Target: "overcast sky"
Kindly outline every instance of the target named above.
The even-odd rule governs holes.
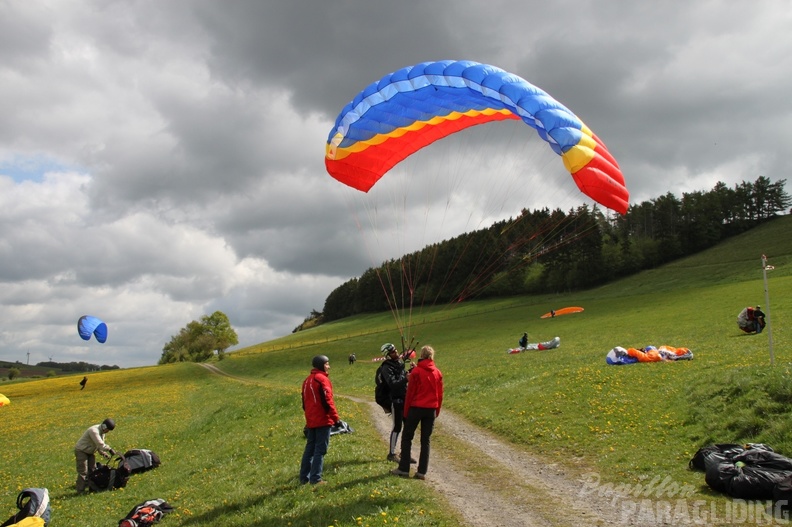
[[[375,264],[379,255],[366,246],[367,214],[353,192],[326,175],[323,149],[337,113],[366,85],[397,69],[420,62],[447,59],[467,59],[499,66],[542,88],[574,112],[603,139],[622,167],[633,204],[669,193],[710,190],[718,180],[732,185],[765,176],[774,181],[787,179],[792,128],[792,5],[786,0],[656,2],[565,0],[302,1],[243,0],[2,0],[0,10],[0,359],[35,363],[48,360],[129,366],[156,364],[164,344],[186,324],[218,309],[227,314],[243,347],[288,334],[340,284]],[[490,136],[469,136],[485,146],[452,169],[490,175],[492,160],[518,155],[553,175],[529,179],[516,207],[568,207],[591,202],[574,188],[559,159],[499,145],[499,131]],[[106,344],[80,340],[75,329],[78,317],[88,313],[106,321],[110,330]],[[451,232],[465,230],[472,205],[461,197],[442,212]],[[456,164],[457,154],[439,149],[418,166],[405,161],[404,171]],[[543,144],[526,126],[503,141]],[[492,218],[516,213],[512,204],[492,211]],[[376,227],[390,234],[382,218]]]

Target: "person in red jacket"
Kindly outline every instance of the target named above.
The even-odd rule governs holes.
[[[421,350],[421,355],[416,367],[412,369],[408,379],[407,390],[404,405],[404,427],[401,440],[401,456],[399,466],[390,473],[404,477],[409,477],[409,472],[412,441],[419,423],[421,427],[421,449],[415,478],[423,480],[427,472],[430,453],[430,440],[434,425],[435,418],[439,415],[443,398],[443,376],[439,369],[435,366],[434,359],[435,350],[430,346],[424,346]]]
[[[317,355],[312,360],[313,369],[304,381],[302,387],[302,404],[306,421],[306,432],[307,440],[302,459],[299,478],[301,484],[324,484],[323,475],[324,456],[328,451],[331,427],[339,424],[340,418],[334,403],[332,385],[329,379],[329,357],[322,355]]]

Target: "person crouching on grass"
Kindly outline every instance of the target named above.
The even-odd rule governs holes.
[[[411,446],[417,427],[421,425],[421,433],[420,437],[421,449],[416,473],[414,477],[421,480],[425,479],[428,467],[430,452],[430,441],[435,419],[439,415],[443,398],[443,375],[435,365],[434,360],[435,350],[430,346],[424,346],[421,350],[421,354],[417,366],[413,368],[408,378],[407,390],[404,405],[404,427],[401,440],[401,455],[399,466],[391,471],[392,474],[404,477],[409,477]]]
[[[317,355],[312,360],[313,369],[304,381],[302,387],[302,404],[306,421],[306,432],[307,440],[302,459],[299,477],[300,484],[326,484],[322,477],[324,457],[329,447],[331,426],[338,425],[340,420],[338,412],[334,403],[332,385],[329,379],[329,357],[322,355]]]

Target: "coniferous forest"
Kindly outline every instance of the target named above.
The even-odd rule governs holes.
[[[559,209],[523,210],[518,217],[496,223],[487,228],[464,234],[366,270],[360,277],[350,279],[327,296],[322,314],[312,313],[325,322],[367,312],[378,312],[410,306],[424,306],[464,301],[469,299],[524,294],[567,292],[589,288],[707,249],[727,238],[743,232],[774,216],[787,213],[792,201],[784,189],[786,180],[773,182],[761,175],[753,183],[743,182],[731,188],[719,181],[710,191],[683,193],[681,199],[671,193],[631,206],[625,215],[606,214],[597,206],[584,205],[566,212]]]

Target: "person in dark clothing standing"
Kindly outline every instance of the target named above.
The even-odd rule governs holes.
[[[302,404],[306,421],[306,436],[307,440],[302,459],[299,477],[300,484],[322,484],[327,483],[322,479],[324,457],[327,452],[329,445],[331,427],[340,424],[340,418],[333,399],[333,391],[329,376],[329,357],[319,354],[312,359],[312,369],[309,375],[304,381],[302,387]]]
[[[439,415],[443,398],[443,375],[436,367],[434,361],[434,349],[430,346],[424,346],[421,350],[419,362],[409,375],[404,407],[404,429],[401,441],[401,459],[397,468],[390,473],[403,477],[409,477],[409,461],[411,453],[411,446],[417,427],[421,425],[421,449],[415,478],[424,480],[427,472],[430,453],[430,440],[433,430],[435,418]]]
[[[393,422],[389,443],[388,461],[400,462],[400,458],[396,453],[399,435],[402,431],[404,402],[407,389],[407,375],[404,364],[400,359],[397,348],[391,343],[386,343],[381,348],[381,352],[385,358],[381,370],[382,379],[387,385],[391,403],[391,414]]]
[[[87,383],[87,378],[85,375],[82,380],[81,380],[79,384],[81,385],[81,389],[82,391],[85,387]]]
[[[523,349],[527,347],[528,343],[528,335],[526,331],[519,340],[519,347]]]

